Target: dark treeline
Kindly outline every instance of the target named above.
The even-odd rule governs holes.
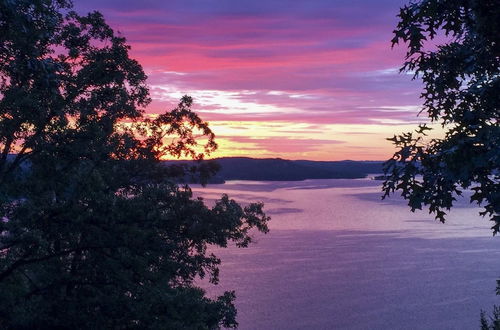
[[[210,179],[210,183],[222,183],[228,180],[287,181],[294,181],[312,179],[364,178],[369,174],[373,174],[382,173],[382,166],[383,162],[377,161],[353,161],[349,160],[339,161],[320,161],[298,160],[287,160],[278,158],[258,159],[243,157],[229,157],[227,158],[219,158],[208,162],[216,163],[220,167],[217,174]],[[194,161],[165,161],[164,163],[169,166],[196,164]]]

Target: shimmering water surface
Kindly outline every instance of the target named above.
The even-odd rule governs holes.
[[[265,210],[272,218],[269,235],[255,234],[256,243],[245,249],[231,248],[214,250],[222,260],[220,284],[214,287],[202,282],[210,295],[215,296],[225,290],[236,290],[239,329],[478,329],[480,309],[490,311],[495,303],[500,304],[500,299],[495,296],[496,279],[500,276],[500,238],[492,238],[489,222],[478,215],[478,209],[470,206],[466,199],[459,200],[455,209],[450,212],[446,225],[437,222],[426,212],[411,213],[403,200],[396,198],[381,201],[380,181],[371,180],[334,179],[293,182],[266,182],[232,181],[222,185],[211,185],[205,188],[194,186],[195,195],[204,197],[209,204],[223,193],[242,203],[261,201],[265,203]]]

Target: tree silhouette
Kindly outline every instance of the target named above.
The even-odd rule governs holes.
[[[421,124],[416,131],[389,138],[399,150],[384,165],[386,180],[383,185],[384,198],[398,189],[413,211],[426,204],[439,221],[445,222],[445,211],[451,209],[456,195],[461,195],[466,188],[473,191],[469,201],[484,205],[483,216],[488,216],[493,222],[492,229],[495,236],[500,230],[500,125],[500,7],[497,0],[421,0],[402,7],[399,15],[400,21],[394,33],[393,46],[401,41],[408,44],[406,61],[400,71],[414,72],[414,78],[420,77],[425,85],[421,97],[424,101],[422,112],[426,112],[432,123],[439,123],[445,132],[444,138],[436,138],[426,141],[426,137],[431,128]],[[499,329],[499,308],[494,306],[491,321],[481,311],[481,329]],[[433,43],[434,47],[426,48],[427,41]]]
[[[494,235],[500,231],[500,193],[499,189],[500,137],[499,117],[500,118],[500,8],[497,0],[421,0],[402,7],[399,15],[400,21],[394,33],[393,45],[404,41],[408,46],[406,61],[400,70],[412,73],[423,81],[424,89],[422,93],[423,109],[432,122],[439,123],[445,132],[445,137],[427,140],[426,135],[432,128],[421,124],[416,131],[389,138],[399,150],[385,164],[386,180],[383,185],[384,197],[397,190],[407,199],[412,211],[426,205],[439,221],[444,222],[446,213],[453,205],[456,195],[461,195],[465,189],[472,189],[471,202],[476,202],[484,207],[483,216],[488,216],[493,222],[492,229]]]
[[[0,0],[0,218],[0,327],[21,329],[110,328],[208,329],[236,326],[233,291],[211,300],[193,282],[197,275],[217,284],[219,259],[206,250],[211,245],[226,246],[230,242],[245,248],[252,240],[250,232],[253,228],[267,233],[267,217],[258,203],[243,207],[225,195],[210,208],[200,198],[194,200],[190,188],[176,184],[176,177],[183,177],[188,168],[163,166],[159,159],[166,156],[188,156],[198,160],[215,149],[214,135],[206,123],[191,111],[192,99],[185,96],[174,110],[153,118],[146,116],[142,110],[150,101],[145,75],[139,63],[129,57],[125,38],[116,35],[97,11],[81,17],[72,10],[68,0]],[[199,166],[194,172],[210,174],[214,168]]]

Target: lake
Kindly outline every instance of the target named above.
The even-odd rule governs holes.
[[[242,203],[262,201],[268,214],[272,216],[269,234],[255,234],[256,243],[245,249],[234,248],[214,249],[222,261],[219,286],[211,286],[203,282],[209,296],[215,296],[225,290],[236,290],[239,329],[479,329],[480,309],[491,313],[493,304],[499,304],[500,300],[495,294],[496,280],[500,275],[500,259],[499,238],[491,236],[489,221],[478,215],[478,208],[470,206],[467,199],[462,198],[450,213],[446,224],[438,223],[426,211],[410,212],[404,200],[393,197],[381,202],[380,181],[365,179],[333,179],[292,182],[270,182],[230,181],[223,185],[209,185],[206,189],[196,185],[192,187],[196,195],[204,197],[209,204],[223,193]]]

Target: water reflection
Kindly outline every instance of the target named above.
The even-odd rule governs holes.
[[[478,210],[464,201],[459,202],[461,207],[452,211],[446,224],[437,223],[427,212],[410,213],[404,200],[396,198],[380,202],[380,182],[369,180],[310,180],[300,182],[231,182],[225,185],[212,185],[207,188],[195,187],[196,194],[206,197],[209,203],[223,192],[244,203],[261,200],[267,203],[265,207],[272,216],[270,234],[256,236],[257,243],[246,249],[227,248],[214,251],[222,258],[221,285],[217,287],[206,285],[210,295],[215,295],[226,289],[236,290],[240,329],[477,329],[480,308],[489,310],[498,298],[494,295],[495,282],[500,270],[498,239],[492,238],[488,221],[476,215]]]
[[[309,180],[293,182],[267,182],[231,181],[223,185],[211,185],[205,188],[198,186],[193,187],[195,194],[204,197],[209,205],[223,193],[228,193],[230,197],[244,204],[260,201],[264,202],[265,208],[274,217],[270,224],[271,230],[347,230],[378,231],[395,230],[405,235],[427,238],[432,237],[487,237],[491,235],[489,222],[478,215],[478,209],[470,205],[467,198],[460,198],[457,202],[457,207],[450,212],[446,224],[441,224],[425,211],[409,212],[406,201],[397,197],[381,200],[380,181],[365,179],[331,179],[329,180]]]
[[[498,275],[498,262],[495,266],[491,260],[498,260],[499,254],[496,242],[489,238],[445,238],[431,240],[403,237],[395,233],[316,231],[279,231],[260,239],[258,244],[249,249],[229,250],[221,251],[224,265],[221,279],[224,287],[237,289],[240,329],[477,329],[479,309],[488,309],[498,300],[494,294],[495,280]]]

